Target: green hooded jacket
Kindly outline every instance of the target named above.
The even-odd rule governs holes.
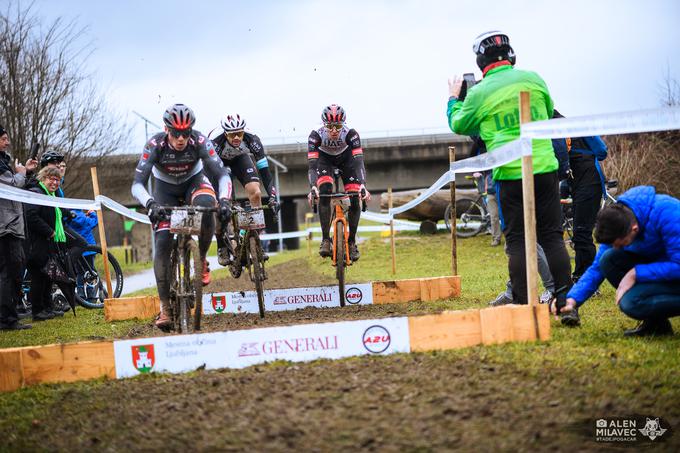
[[[553,117],[553,102],[544,81],[534,72],[515,69],[509,63],[488,71],[481,82],[470,88],[463,103],[452,97],[448,103],[447,113],[450,129],[455,133],[463,135],[479,135],[486,145],[489,153],[501,146],[519,138],[520,134],[519,107],[519,92],[524,91],[530,92],[530,100],[532,121],[545,120]],[[558,169],[558,164],[550,139],[533,140],[533,162],[534,174],[549,173]],[[493,170],[493,180],[521,180],[521,158]]]

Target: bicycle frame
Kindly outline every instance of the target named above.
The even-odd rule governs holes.
[[[344,253],[344,261],[346,265],[351,265],[352,263],[349,257],[348,242],[349,231],[348,228],[347,220],[344,214],[344,207],[341,201],[346,198],[342,196],[332,200],[332,204],[334,205],[334,214],[331,223],[331,228],[333,232],[337,231],[336,227],[338,223],[342,223],[343,241],[344,245],[343,249]],[[337,267],[337,238],[334,237],[333,244],[332,265]]]

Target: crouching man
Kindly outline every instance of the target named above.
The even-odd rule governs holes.
[[[561,309],[568,312],[576,309],[592,296],[604,279],[608,280],[616,290],[616,301],[622,311],[628,316],[641,321],[636,328],[624,332],[624,336],[669,335],[673,333],[669,318],[680,315],[680,200],[670,196],[658,194],[653,186],[639,186],[629,190],[619,197],[618,202],[600,211],[597,217],[595,229],[595,239],[601,244],[594,262],[568,293],[566,306]]]

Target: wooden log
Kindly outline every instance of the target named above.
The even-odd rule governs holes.
[[[0,392],[14,391],[24,386],[24,380],[22,358],[21,348],[11,348],[13,349],[0,350]]]
[[[449,189],[438,191],[418,205],[409,210],[399,214],[395,215],[395,218],[419,221],[426,220],[438,221],[444,218],[445,211],[451,200],[451,193]],[[396,192],[392,192],[394,208],[400,206],[415,198],[422,193],[424,189]],[[456,200],[459,202],[464,199],[475,199],[480,195],[476,189],[462,189],[458,187],[456,190]],[[389,202],[387,193],[382,193],[380,199],[380,206],[381,210],[387,210]]]
[[[112,340],[103,342],[84,342],[72,344],[59,344],[35,347],[21,348],[24,380],[25,385],[32,385],[51,382],[71,382],[98,378],[103,377],[116,378],[113,345]]]
[[[132,319],[147,319],[156,316],[160,311],[160,304],[158,296],[140,296],[133,297],[110,299],[106,299],[104,306],[105,320],[110,321]]]
[[[460,311],[446,311],[442,314],[413,317],[409,318],[409,325],[410,343],[412,352],[422,351],[452,349],[473,346],[481,343],[481,329],[479,309]]]

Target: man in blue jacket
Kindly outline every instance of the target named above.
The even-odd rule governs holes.
[[[650,186],[640,186],[631,189],[620,196],[617,203],[604,209],[598,214],[595,229],[595,238],[601,244],[593,263],[568,293],[566,306],[561,310],[569,312],[581,305],[594,293],[605,278],[617,289],[616,302],[625,314],[642,322],[634,329],[625,331],[624,336],[671,335],[673,331],[668,318],[680,315],[680,200],[670,196],[657,194],[655,188]]]

